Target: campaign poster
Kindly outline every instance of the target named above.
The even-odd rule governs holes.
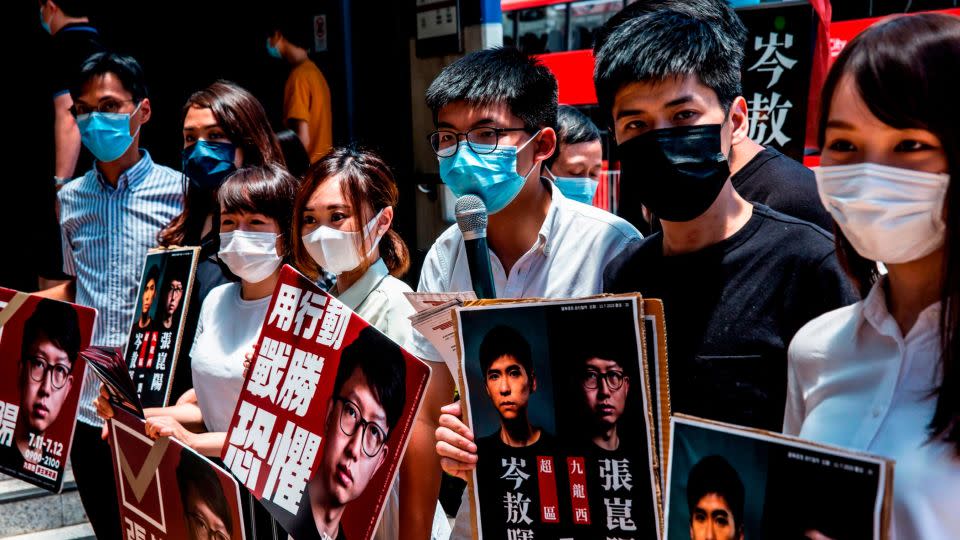
[[[882,540],[887,538],[894,462],[882,458],[818,444],[775,433],[677,415],[673,419],[670,466],[666,499],[667,540],[698,540],[713,538],[811,540]]]
[[[461,395],[478,450],[478,461],[470,486],[475,536],[484,540],[591,539],[604,538],[643,540],[660,538],[660,506],[650,397],[641,331],[642,301],[638,294],[577,300],[521,302],[481,302],[454,310],[460,356]]]
[[[671,412],[669,394],[669,379],[665,321],[663,303],[660,299],[643,299],[644,329],[643,335],[647,361],[647,370],[651,400],[654,441],[660,471],[666,471],[668,466],[668,449],[670,438],[670,420]],[[660,473],[659,477],[661,490],[665,489],[665,475]]]
[[[122,353],[119,348],[113,347],[93,346],[79,353],[86,361],[88,369],[92,370],[99,380],[107,394],[112,407],[118,407],[122,408],[139,418],[144,418],[144,411],[129,375]]]
[[[187,539],[192,540],[242,540],[246,538],[241,510],[238,484],[232,476],[209,460],[173,438],[164,437],[154,440],[145,435],[145,421],[132,415],[123,409],[115,409],[115,415],[109,422],[109,439],[113,461],[122,532],[125,538],[131,540]]]
[[[80,392],[84,378],[85,362],[79,353],[90,344],[96,313],[95,309],[0,288],[0,472],[23,480],[53,492],[61,491],[63,474],[69,457]]]
[[[229,429],[222,457],[227,467],[261,502],[294,539],[305,540],[325,538],[359,540],[372,538],[404,451],[429,378],[429,368],[295,270],[285,265],[269,306],[256,350]]]
[[[182,344],[183,326],[186,320],[185,311],[190,306],[190,296],[196,269],[199,248],[179,248],[175,249],[152,250],[148,253],[142,274],[136,307],[124,356],[130,374],[144,407],[162,407],[168,404],[179,351]]]

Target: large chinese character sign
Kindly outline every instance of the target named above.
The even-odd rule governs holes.
[[[677,415],[672,418],[671,454],[666,496],[666,537],[670,540],[683,540],[708,538],[783,539],[835,539],[882,540],[888,538],[894,462],[882,458],[818,444],[775,433]]]
[[[146,257],[137,302],[125,355],[127,367],[143,406],[148,407],[164,406],[168,404],[186,318],[185,313],[188,307],[196,269],[199,248],[184,248],[180,249],[151,251]]]
[[[610,538],[643,540],[660,538],[660,514],[652,417],[642,341],[642,300],[636,295],[590,299],[512,303],[486,303],[456,309],[455,315],[460,353],[461,393],[465,401],[468,420],[475,434],[479,460],[471,482],[476,536],[485,540],[525,540],[565,538],[582,540]]]
[[[0,288],[0,472],[19,478],[51,491],[59,491],[70,451],[81,385],[84,378],[85,362],[79,353],[89,345],[96,313],[93,309]]]
[[[197,540],[243,540],[245,537],[238,484],[231,475],[175,439],[164,437],[154,440],[145,435],[145,421],[122,409],[115,409],[115,417],[109,421],[109,438],[114,466],[121,525],[126,540],[157,540],[174,539]]]
[[[233,418],[222,460],[265,506],[295,539],[332,538],[368,539],[373,535],[385,500],[397,470],[429,377],[428,367],[287,265],[282,271],[265,319],[258,345]]]

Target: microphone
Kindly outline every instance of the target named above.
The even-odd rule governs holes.
[[[477,195],[467,194],[457,199],[455,207],[456,220],[464,238],[464,243],[473,290],[479,299],[491,299],[496,298],[496,294],[486,238],[486,232],[488,221],[487,209],[483,201]]]

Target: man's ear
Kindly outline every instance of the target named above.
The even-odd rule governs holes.
[[[138,112],[140,119],[140,124],[146,124],[150,119],[152,114],[152,110],[151,105],[149,98],[145,98],[141,101],[140,108]]]
[[[378,456],[378,460],[375,468],[371,476],[375,475],[379,470],[385,461],[388,454],[390,450],[388,445],[384,444],[382,449]]]
[[[73,374],[69,375],[65,381],[63,388],[65,389],[66,393],[69,393],[72,386],[73,378]]]
[[[531,377],[532,383],[531,388],[531,392],[536,392],[537,390],[537,381],[536,377],[534,373],[531,373]]]
[[[747,102],[743,96],[739,96],[735,98],[730,107],[729,115],[729,121],[731,125],[731,144],[736,145],[742,142],[748,137],[749,131],[749,114]]]
[[[557,137],[556,132],[553,128],[545,127],[541,131],[536,142],[535,141],[536,147],[534,157],[534,161],[542,161],[552,156],[557,146]]]

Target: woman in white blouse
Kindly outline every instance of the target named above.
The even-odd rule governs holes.
[[[293,247],[295,264],[309,277],[317,279],[321,269],[336,275],[336,284],[330,292],[370,324],[402,346],[406,345],[413,335],[409,316],[415,312],[403,293],[413,290],[400,279],[409,269],[409,254],[405,243],[391,227],[399,196],[396,183],[386,163],[373,152],[352,148],[336,148],[310,167],[295,202],[292,238],[301,238]],[[388,498],[376,536],[378,540],[402,538],[429,538],[434,521],[441,526],[448,525],[437,504],[438,486],[424,485],[422,472],[425,467],[438,467],[433,450],[433,432],[418,418],[400,470],[399,487],[395,483]],[[421,416],[435,413],[452,396],[440,395],[430,386],[421,409]],[[399,519],[401,508],[404,520]]]
[[[960,172],[960,103],[957,99],[960,76],[960,17],[926,14],[884,20],[850,42],[834,64],[823,88],[820,134],[821,166],[816,172],[821,197],[838,226],[837,241],[840,257],[865,298],[859,303],[822,315],[799,330],[789,348],[788,393],[784,432],[804,438],[878,454],[895,460],[893,539],[960,539],[960,184],[950,178]],[[882,262],[889,272],[883,278],[876,273],[877,262]]]

